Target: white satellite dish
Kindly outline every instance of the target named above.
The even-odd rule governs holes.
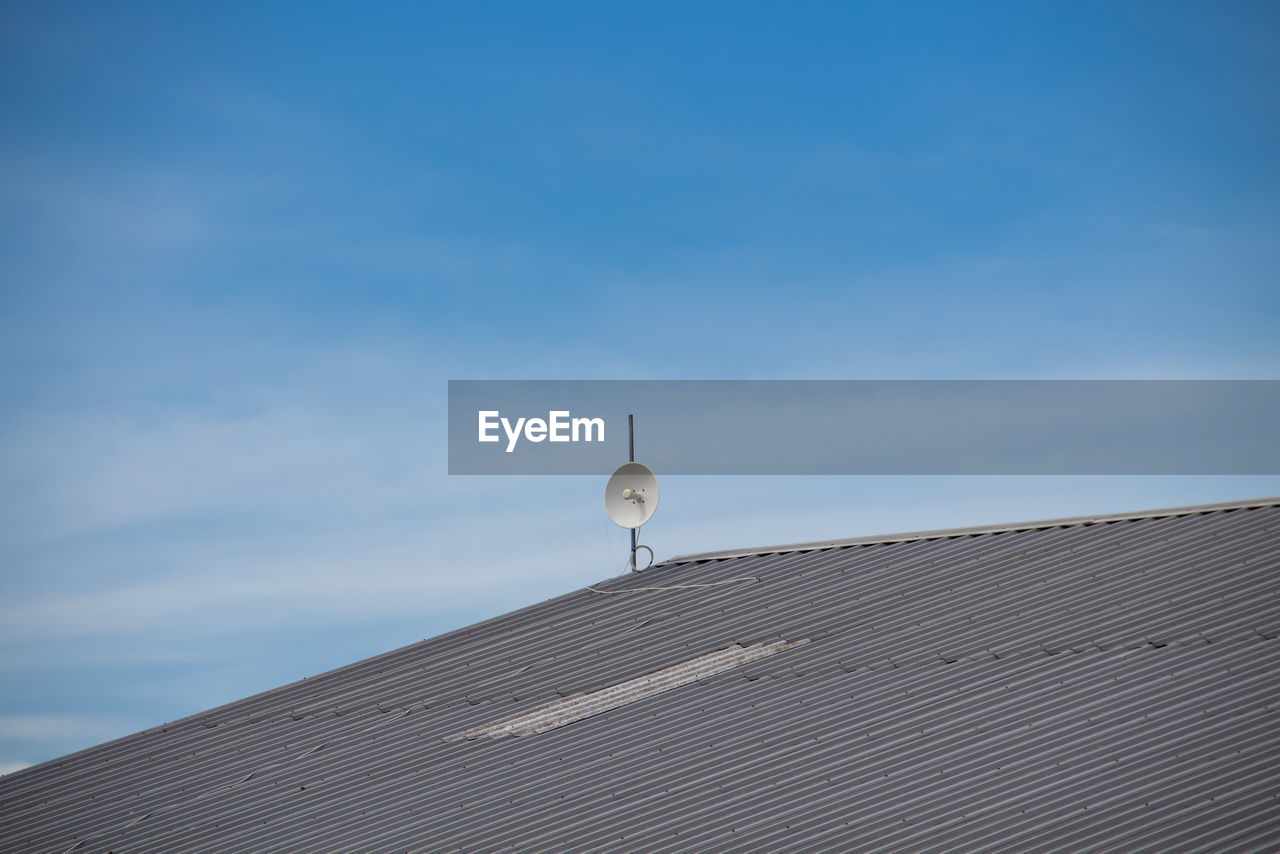
[[[634,530],[649,520],[657,509],[659,498],[659,486],[654,472],[642,463],[630,462],[618,467],[607,482],[605,493],[605,504],[608,515],[618,526]]]

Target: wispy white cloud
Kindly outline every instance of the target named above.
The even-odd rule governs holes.
[[[1,430],[0,472],[10,487],[0,530],[5,539],[35,542],[204,515],[289,514],[316,511],[327,517],[340,512],[368,515],[409,496],[423,475],[438,467],[428,448],[439,427],[413,418],[375,417],[295,406],[232,414],[168,411],[150,414],[97,412],[85,414],[32,413],[11,418]],[[360,505],[344,509],[344,498],[359,495]]]
[[[31,766],[32,763],[20,761],[8,761],[0,760],[0,776],[6,775],[23,769]]]
[[[114,170],[77,168],[62,161],[56,164],[38,156],[8,153],[0,157],[0,198],[5,206],[22,215],[25,221],[45,222],[63,242],[63,248],[110,245],[118,249],[139,250],[154,253],[164,250],[185,249],[208,238],[213,230],[211,200],[189,176],[171,168],[122,166]]]
[[[100,741],[126,734],[138,728],[135,722],[117,718],[62,714],[0,715],[0,738],[36,742]]]

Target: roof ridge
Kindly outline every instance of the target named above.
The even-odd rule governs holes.
[[[811,551],[859,545],[884,544],[923,540],[1093,524],[1105,522],[1142,520],[1212,512],[1280,506],[1280,495],[1263,498],[1127,512],[1056,518],[1021,522],[940,529],[884,535],[877,535],[769,546],[747,549],[733,549],[680,555],[663,561],[659,566],[738,557]]]

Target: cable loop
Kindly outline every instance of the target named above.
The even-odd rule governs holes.
[[[642,572],[652,567],[654,562],[654,552],[649,546],[641,544],[637,544],[631,555],[630,564],[632,571],[638,572]],[[639,567],[636,558],[637,552],[642,549],[649,553],[649,561],[645,567]]]

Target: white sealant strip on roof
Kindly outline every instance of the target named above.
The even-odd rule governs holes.
[[[563,697],[523,713],[488,723],[444,738],[446,742],[477,738],[484,736],[496,738],[508,735],[519,736],[545,732],[694,682],[806,643],[807,638],[792,642],[781,640],[744,647],[737,644],[594,692]]]
[[[810,551],[858,545],[887,544],[922,540],[1030,530],[1108,522],[1162,518],[1222,511],[1280,506],[1280,496],[1264,498],[1131,512],[1060,518],[995,525],[977,526],[809,542],[744,549],[735,549],[680,555],[663,561],[654,567],[727,558]]]

